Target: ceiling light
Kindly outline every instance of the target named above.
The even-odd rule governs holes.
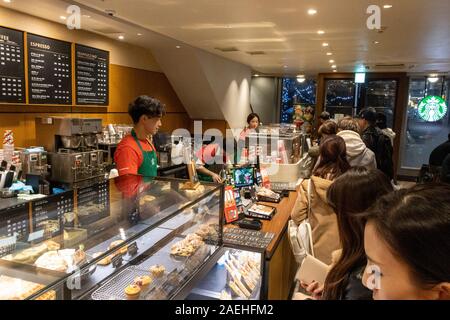
[[[392,5],[384,5],[383,8],[385,9],[389,9],[393,7]]]
[[[118,36],[119,41],[120,40],[124,40],[124,36],[123,35],[119,35],[121,36]]]
[[[336,69],[338,67],[335,65],[330,66],[334,69]]]
[[[325,31],[321,30],[319,30],[316,32],[320,35],[325,34]]]
[[[375,44],[379,44],[381,42],[377,41],[372,42]]]
[[[142,33],[137,33],[137,36],[142,36]]]
[[[330,62],[331,64],[335,62],[335,60],[329,60],[329,64]]]
[[[334,70],[332,71],[336,73],[337,71],[338,70]]]
[[[288,68],[288,66],[286,65],[284,65],[284,68]]]
[[[332,56],[334,54],[330,52],[327,52],[326,55],[328,56]]]
[[[433,75],[429,77],[428,76],[428,81],[431,83],[435,83],[439,81],[439,77],[437,75]]]
[[[178,45],[177,44],[176,48],[179,49],[182,47]]]
[[[11,0],[3,0],[3,2],[7,3],[11,3]]]
[[[82,15],[82,17],[87,18],[91,18],[91,16],[89,15],[84,15],[86,14]]]
[[[254,77],[259,77],[259,74],[254,74]]]
[[[60,16],[60,19],[64,20],[68,19],[64,16]]]
[[[322,45],[323,47],[327,47],[330,45],[327,43],[323,43]]]
[[[317,10],[315,9],[309,9],[308,12],[309,15],[313,15],[317,14]]]
[[[305,75],[301,74],[297,75],[297,78],[305,78]]]
[[[302,83],[306,81],[307,80],[303,77],[301,77],[299,78],[298,76],[297,81],[297,82]]]

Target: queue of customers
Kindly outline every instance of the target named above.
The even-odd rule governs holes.
[[[393,145],[389,137],[376,127],[376,115],[370,110],[364,110],[358,119],[344,118],[337,123],[330,120],[324,122],[319,130],[321,137],[318,159],[310,178],[302,181],[296,203],[290,217],[298,224],[307,219],[311,226],[315,257],[328,265],[329,270],[324,283],[314,282],[302,285],[304,290],[314,299],[335,300],[406,299],[450,299],[450,186],[442,184],[418,185],[410,189],[394,190],[389,163],[376,154]]]

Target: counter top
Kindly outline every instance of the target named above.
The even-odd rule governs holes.
[[[277,209],[277,213],[273,216],[272,220],[261,220],[263,224],[261,231],[266,232],[274,233],[275,235],[268,247],[266,249],[266,258],[270,260],[277,248],[284,235],[286,229],[287,229],[290,218],[291,212],[297,198],[298,192],[294,191],[289,193],[289,197],[282,199],[280,203],[276,203],[258,202],[259,203],[274,207]],[[238,227],[229,223],[226,227]]]
[[[14,206],[30,202],[32,200],[21,200],[16,197],[12,198],[0,198],[0,211],[1,211]]]

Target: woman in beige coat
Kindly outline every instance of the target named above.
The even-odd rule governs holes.
[[[332,184],[333,180],[340,176],[348,170],[350,166],[346,158],[346,146],[344,141],[341,137],[335,136],[329,136],[321,143],[320,150],[320,161],[315,169],[311,178],[304,180],[301,184],[297,200],[291,213],[291,217],[298,226],[302,221],[308,218],[311,225],[314,251],[317,258],[327,264],[331,264],[331,253],[336,250],[340,249],[336,215],[332,208],[328,204],[326,195],[328,187]],[[308,203],[308,186],[310,190],[311,203]],[[309,206],[311,205],[310,216],[308,217]]]

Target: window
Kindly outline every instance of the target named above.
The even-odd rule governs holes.
[[[366,94],[365,107],[372,107],[376,109],[376,111],[385,114],[387,119],[387,128],[394,128],[394,112],[396,103],[397,85],[397,80],[372,80],[368,82],[366,88]]]
[[[326,90],[325,109],[330,113],[333,118],[335,114],[342,114],[352,116],[355,103],[355,82],[352,80],[326,80]]]
[[[280,121],[282,123],[292,123],[293,119],[294,107],[296,105],[302,105],[302,107],[311,106],[315,108],[316,100],[316,80],[306,80],[302,83],[298,82],[296,78],[283,78],[282,81],[281,104]]]
[[[421,78],[414,78],[410,80],[409,93],[409,101],[407,111],[407,124],[401,151],[402,157],[401,163],[402,169],[419,169],[424,164],[428,164],[430,154],[435,147],[448,140],[448,135],[450,132],[450,119],[448,110],[444,117],[440,120],[433,122],[424,120],[420,117],[418,106],[423,99],[428,96],[439,96],[445,99],[448,108],[450,100],[449,97],[449,80],[442,77],[434,83],[430,82],[426,77]]]

